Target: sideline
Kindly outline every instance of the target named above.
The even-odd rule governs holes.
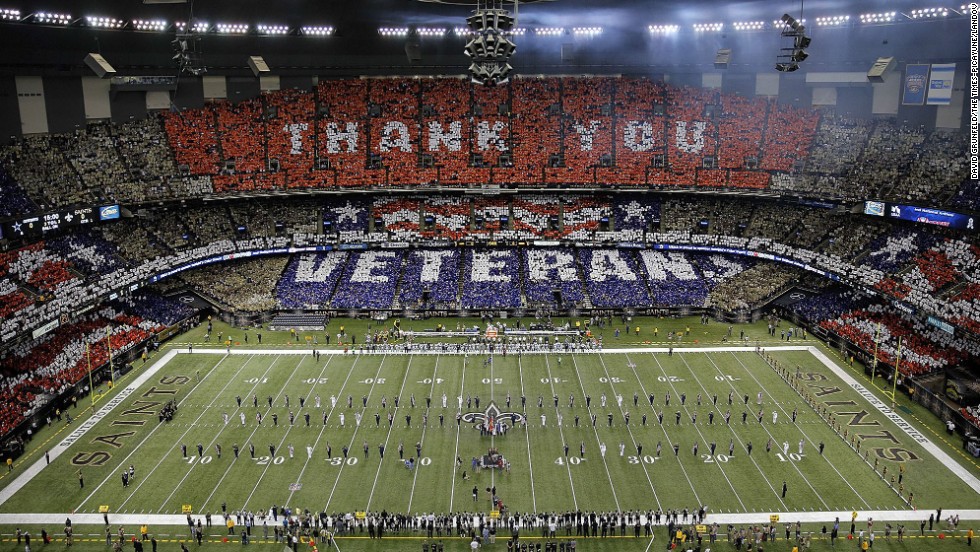
[[[187,526],[187,515],[167,514],[115,514],[109,513],[110,525],[137,525],[147,524],[151,526]],[[843,523],[851,519],[852,511],[836,511],[788,512],[779,512],[780,523],[830,523],[839,518]],[[708,514],[704,523],[709,524],[716,523],[720,525],[761,524],[770,524],[770,511],[755,513],[730,513]],[[65,513],[56,514],[0,514],[0,524],[9,526],[50,524],[63,525],[65,521]],[[930,511],[900,510],[887,510],[863,511],[859,512],[859,519],[871,517],[876,521],[889,522],[921,522]],[[69,516],[74,524],[104,526],[104,514],[77,514]],[[961,520],[980,520],[980,510],[975,509],[955,510],[944,510],[944,513],[960,516]],[[203,514],[189,516],[196,522],[199,517],[203,523]]]
[[[892,410],[814,345],[762,347],[763,351],[808,351],[827,368],[869,402],[976,492],[980,495],[980,480]],[[308,355],[313,350],[249,349],[200,349],[191,353],[187,348],[174,348],[163,355],[53,448],[50,455],[53,459],[58,457],[144,384],[178,354],[257,355]],[[187,516],[160,514],[111,514],[114,523],[134,524],[147,523],[158,525],[186,525]],[[43,456],[26,469],[13,481],[0,491],[0,506],[29,483],[47,465]],[[64,513],[0,514],[0,525],[47,523],[61,524],[64,520]],[[708,514],[707,523],[731,524],[743,523],[748,524],[769,523],[769,513],[751,513]],[[852,512],[788,512],[780,515],[804,522],[832,522],[835,518],[848,519]],[[921,513],[915,510],[887,510],[867,512],[875,518],[884,521],[921,521]],[[728,347],[673,347],[673,353],[738,352],[755,352],[756,346]],[[599,353],[615,354],[668,352],[668,347],[578,351],[574,353],[592,354]],[[103,514],[78,514],[72,516],[74,523],[104,525]],[[967,520],[980,520],[980,509],[948,510]],[[447,354],[440,351],[379,351],[370,355],[425,354]],[[363,356],[358,353],[324,349],[321,354]],[[547,354],[553,351],[522,352],[522,354]]]
[[[814,347],[809,347],[810,353],[873,406],[911,438],[919,444],[936,459],[977,493],[980,494],[980,480],[919,431],[865,387],[831,360],[826,354]]]
[[[314,349],[324,355],[365,356],[400,355],[483,356],[492,354],[488,351],[468,351],[416,350],[411,351],[397,350],[388,350],[366,351],[362,349],[349,350],[323,349],[312,347],[301,349],[256,349],[215,347],[217,348],[197,348],[190,354],[251,355],[310,355]],[[525,351],[508,351],[508,355],[503,355],[501,351],[495,350],[492,355],[504,358],[508,356],[571,354],[594,354],[601,353],[610,354],[667,353],[672,349],[674,353],[739,352],[753,352],[757,350],[757,346],[742,346],[692,347],[683,346],[669,347],[613,348],[578,350],[573,351],[555,350]],[[799,345],[793,346],[761,347],[766,350],[777,351],[811,351],[811,346]],[[189,352],[185,347],[173,350],[185,354]]]
[[[51,460],[56,459],[67,450],[70,445],[77,441],[122,403],[131,395],[151,378],[176,355],[179,351],[171,350],[158,359],[108,401],[96,412],[79,425],[67,436],[52,448],[49,453]],[[2,489],[0,489],[0,505],[2,505],[25,486],[47,466],[47,460],[42,456],[33,464],[22,471],[19,476]]]

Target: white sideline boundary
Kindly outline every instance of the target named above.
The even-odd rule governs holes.
[[[807,351],[884,415],[971,488],[980,495],[980,480],[957,462],[895,412],[815,346],[807,345],[760,347],[753,346],[733,347],[672,348],[675,354],[717,352],[792,351]],[[127,399],[178,354],[245,355],[309,355],[313,349],[238,349],[213,348],[201,349],[192,352],[186,348],[174,348],[160,357],[61,441],[52,447],[50,454],[52,459],[57,458]],[[119,524],[186,525],[187,515],[151,514],[113,514],[111,522]],[[64,522],[65,513],[1,513],[0,525],[37,524],[59,524]],[[808,512],[779,512],[782,521],[821,522],[832,522],[837,518],[847,520],[851,516],[851,511],[812,511]],[[43,470],[47,464],[43,456],[0,491],[0,506],[8,500]],[[734,524],[755,524],[768,523],[770,512],[748,513],[708,514],[705,523]],[[926,511],[908,510],[880,510],[860,513],[882,521],[921,521]],[[578,351],[561,351],[567,354],[615,354],[668,352],[669,347],[647,347]],[[104,525],[103,514],[70,514],[74,523],[86,525]],[[965,520],[980,520],[980,509],[944,510]],[[410,354],[457,354],[438,351],[377,351],[363,356]],[[320,354],[362,356],[360,351],[324,350]],[[554,351],[535,351],[521,354],[548,354]]]
[[[118,525],[136,525],[147,524],[152,527],[163,526],[187,526],[187,516],[174,514],[121,514],[109,513],[110,523]],[[852,511],[812,511],[810,512],[778,512],[781,523],[831,523],[838,518],[844,523],[851,519]],[[869,517],[881,522],[904,522],[911,523],[926,519],[935,510],[887,510],[863,511],[859,511],[859,520]],[[0,525],[53,525],[64,524],[66,513],[45,513],[43,514],[0,514]],[[709,525],[716,522],[720,525],[765,524],[770,523],[770,511],[756,513],[730,513],[708,514],[704,523]],[[103,514],[68,514],[75,525],[104,525]],[[980,510],[974,509],[954,510],[943,509],[943,512],[952,515],[959,515],[961,520],[980,520]],[[195,522],[200,518],[203,523],[203,514],[192,514],[191,517]],[[945,532],[940,528],[936,532]],[[219,524],[215,529],[221,529]]]
[[[838,377],[858,393],[867,401],[911,438],[918,443],[978,494],[980,494],[980,480],[921,433],[856,380],[833,362],[822,352],[813,347],[809,347],[809,351],[822,363]]]
[[[90,430],[141,387],[175,356],[178,354],[179,350],[170,350],[154,362],[124,388],[119,391],[97,411],[72,431],[69,435],[52,447],[48,454],[53,461],[68,450],[69,446],[83,437]],[[25,486],[47,466],[46,460],[42,457],[33,464],[29,466],[9,484],[0,491],[0,506]]]

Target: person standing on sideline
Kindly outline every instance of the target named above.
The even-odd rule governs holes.
[[[784,481],[782,485],[782,487],[781,498],[785,498],[788,488],[786,482]]]
[[[84,488],[84,483],[83,474],[81,469],[79,469],[77,473],[78,478],[79,482],[80,488]]]

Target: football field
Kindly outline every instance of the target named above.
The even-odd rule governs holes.
[[[749,347],[566,354],[483,355],[369,354],[325,353],[318,359],[304,350],[170,352],[148,367],[94,417],[52,448],[52,462],[4,489],[2,512],[44,512],[170,514],[269,510],[273,506],[331,512],[383,511],[409,513],[490,512],[492,488],[509,512],[696,510],[704,505],[710,514],[910,510],[909,492],[916,507],[971,508],[977,504],[977,494],[917,440],[838,377],[809,347],[770,349],[771,363]],[[497,450],[510,469],[474,469],[473,461]],[[180,404],[173,422],[159,422],[157,413],[170,398]],[[486,415],[511,428],[496,435],[477,429]],[[132,465],[136,476],[124,487],[121,474]],[[775,364],[790,374],[788,383]]]

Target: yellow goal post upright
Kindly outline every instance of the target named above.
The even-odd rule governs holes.
[[[876,374],[876,370],[878,359],[878,348],[880,339],[881,325],[880,321],[877,325],[874,342],[874,347],[873,358],[870,376],[869,379],[873,385]]]
[[[899,378],[900,374],[899,367],[901,361],[902,355],[902,339],[900,336],[898,339],[898,348],[896,357],[895,368],[895,372],[893,378],[893,387],[891,395],[892,403],[892,408],[894,408],[896,402],[897,382]]]
[[[90,344],[86,341],[86,356],[87,360],[88,374],[90,382],[90,397],[93,410],[94,410],[96,401],[95,396],[95,390],[93,380],[91,364],[91,357]]]
[[[110,371],[110,389],[115,387],[114,382],[114,371],[112,350],[111,343],[111,332],[109,326],[106,329],[106,342],[108,354],[108,358]]]

